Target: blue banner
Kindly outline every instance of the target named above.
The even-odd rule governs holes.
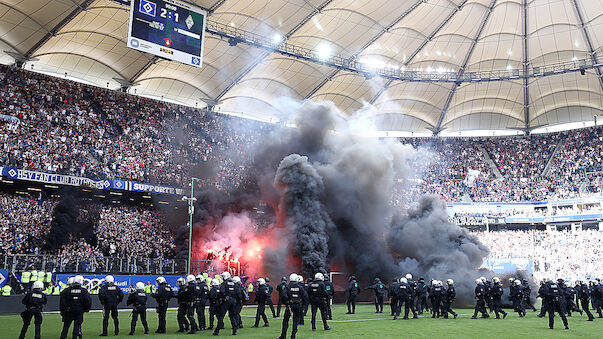
[[[484,259],[484,265],[491,270],[498,274],[507,273],[513,273],[517,271],[525,271],[529,273],[533,273],[534,265],[532,260],[527,258],[508,258],[504,259]]]
[[[6,269],[0,269],[0,288],[1,288],[7,284],[9,283],[9,271]]]
[[[130,293],[131,286],[135,286],[136,282],[141,282],[145,283],[149,282],[154,285],[156,284],[156,278],[162,275],[113,275],[115,285],[120,287],[124,293]],[[103,284],[106,275],[82,275],[84,278],[84,285],[89,290],[95,287]],[[169,275],[163,275],[169,285],[173,287],[177,287],[177,280],[181,276]],[[66,284],[69,277],[73,277],[73,274],[57,274],[57,280],[65,284]]]
[[[597,214],[587,214],[567,215],[563,215],[544,217],[508,217],[504,219],[507,224],[518,223],[539,223],[562,222],[580,221],[587,220],[596,220],[603,219],[603,214],[599,213]]]
[[[110,189],[162,194],[182,195],[185,191],[180,188],[175,188],[166,186],[141,183],[115,179],[109,179],[95,180],[89,178],[58,174],[53,174],[7,167],[0,167],[0,175],[8,179],[29,181],[50,184],[76,186],[110,190]]]

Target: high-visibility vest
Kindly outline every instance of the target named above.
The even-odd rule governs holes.
[[[59,285],[61,290],[65,288],[67,285],[61,281],[59,281],[58,284]]]
[[[151,293],[151,285],[145,285],[144,288],[145,293]]]
[[[38,274],[36,270],[32,270],[34,271],[31,271],[31,277],[30,281],[33,282],[37,281],[38,275]]]
[[[7,285],[3,286],[5,287],[2,287],[1,292],[2,296],[10,296],[11,294],[12,289],[11,286]]]
[[[248,286],[248,292],[253,292],[254,289],[253,284],[250,283]]]
[[[55,295],[60,295],[60,291],[59,286],[54,286],[52,289],[52,293],[50,294]]]
[[[51,294],[51,286],[47,287],[43,292],[44,294],[49,295]]]
[[[52,280],[52,273],[50,272],[46,272],[45,275],[45,281],[46,283],[50,283]]]
[[[30,281],[31,276],[31,272],[27,271],[26,271],[21,274],[21,283],[29,283]]]

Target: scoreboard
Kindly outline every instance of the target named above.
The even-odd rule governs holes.
[[[187,3],[175,0],[131,0],[129,31],[127,46],[140,51],[150,53],[168,59],[180,62],[201,68],[202,62],[205,28],[207,15],[206,11]]]

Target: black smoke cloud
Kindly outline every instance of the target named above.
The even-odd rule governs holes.
[[[69,242],[70,238],[83,238],[89,245],[96,246],[98,241],[95,231],[100,215],[98,206],[90,205],[86,205],[82,203],[81,195],[77,190],[66,188],[61,191],[61,199],[54,208],[50,229],[45,242],[45,249],[52,251],[56,251]]]
[[[391,198],[396,181],[407,187],[411,185],[409,178],[414,169],[413,164],[422,157],[418,151],[393,139],[382,140],[359,136],[358,132],[369,126],[360,114],[344,120],[333,105],[306,102],[291,105],[293,128],[282,126],[278,127],[253,150],[253,159],[248,176],[253,185],[246,186],[245,194],[255,197],[256,202],[262,199],[273,207],[280,223],[292,232],[279,239],[282,246],[270,253],[283,253],[283,247],[302,261],[302,274],[307,275],[330,270],[332,266],[355,275],[364,283],[376,277],[389,281],[408,273],[428,279],[444,280],[451,278],[457,283],[460,301],[473,300],[472,292],[475,278],[482,275],[493,276],[478,269],[489,251],[464,229],[448,222],[445,204],[436,197],[423,197],[417,208],[403,212],[391,207]],[[264,259],[265,268],[280,275],[287,269],[285,256],[279,261],[273,254]],[[211,208],[205,208],[215,215]]]

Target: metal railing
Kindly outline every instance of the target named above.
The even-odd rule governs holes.
[[[183,259],[153,258],[131,257],[102,257],[80,258],[73,258],[69,256],[53,255],[2,255],[0,258],[0,268],[8,270],[12,272],[19,272],[33,269],[37,270],[52,271],[59,273],[85,273],[94,274],[98,273],[127,274],[186,274],[187,260]]]

